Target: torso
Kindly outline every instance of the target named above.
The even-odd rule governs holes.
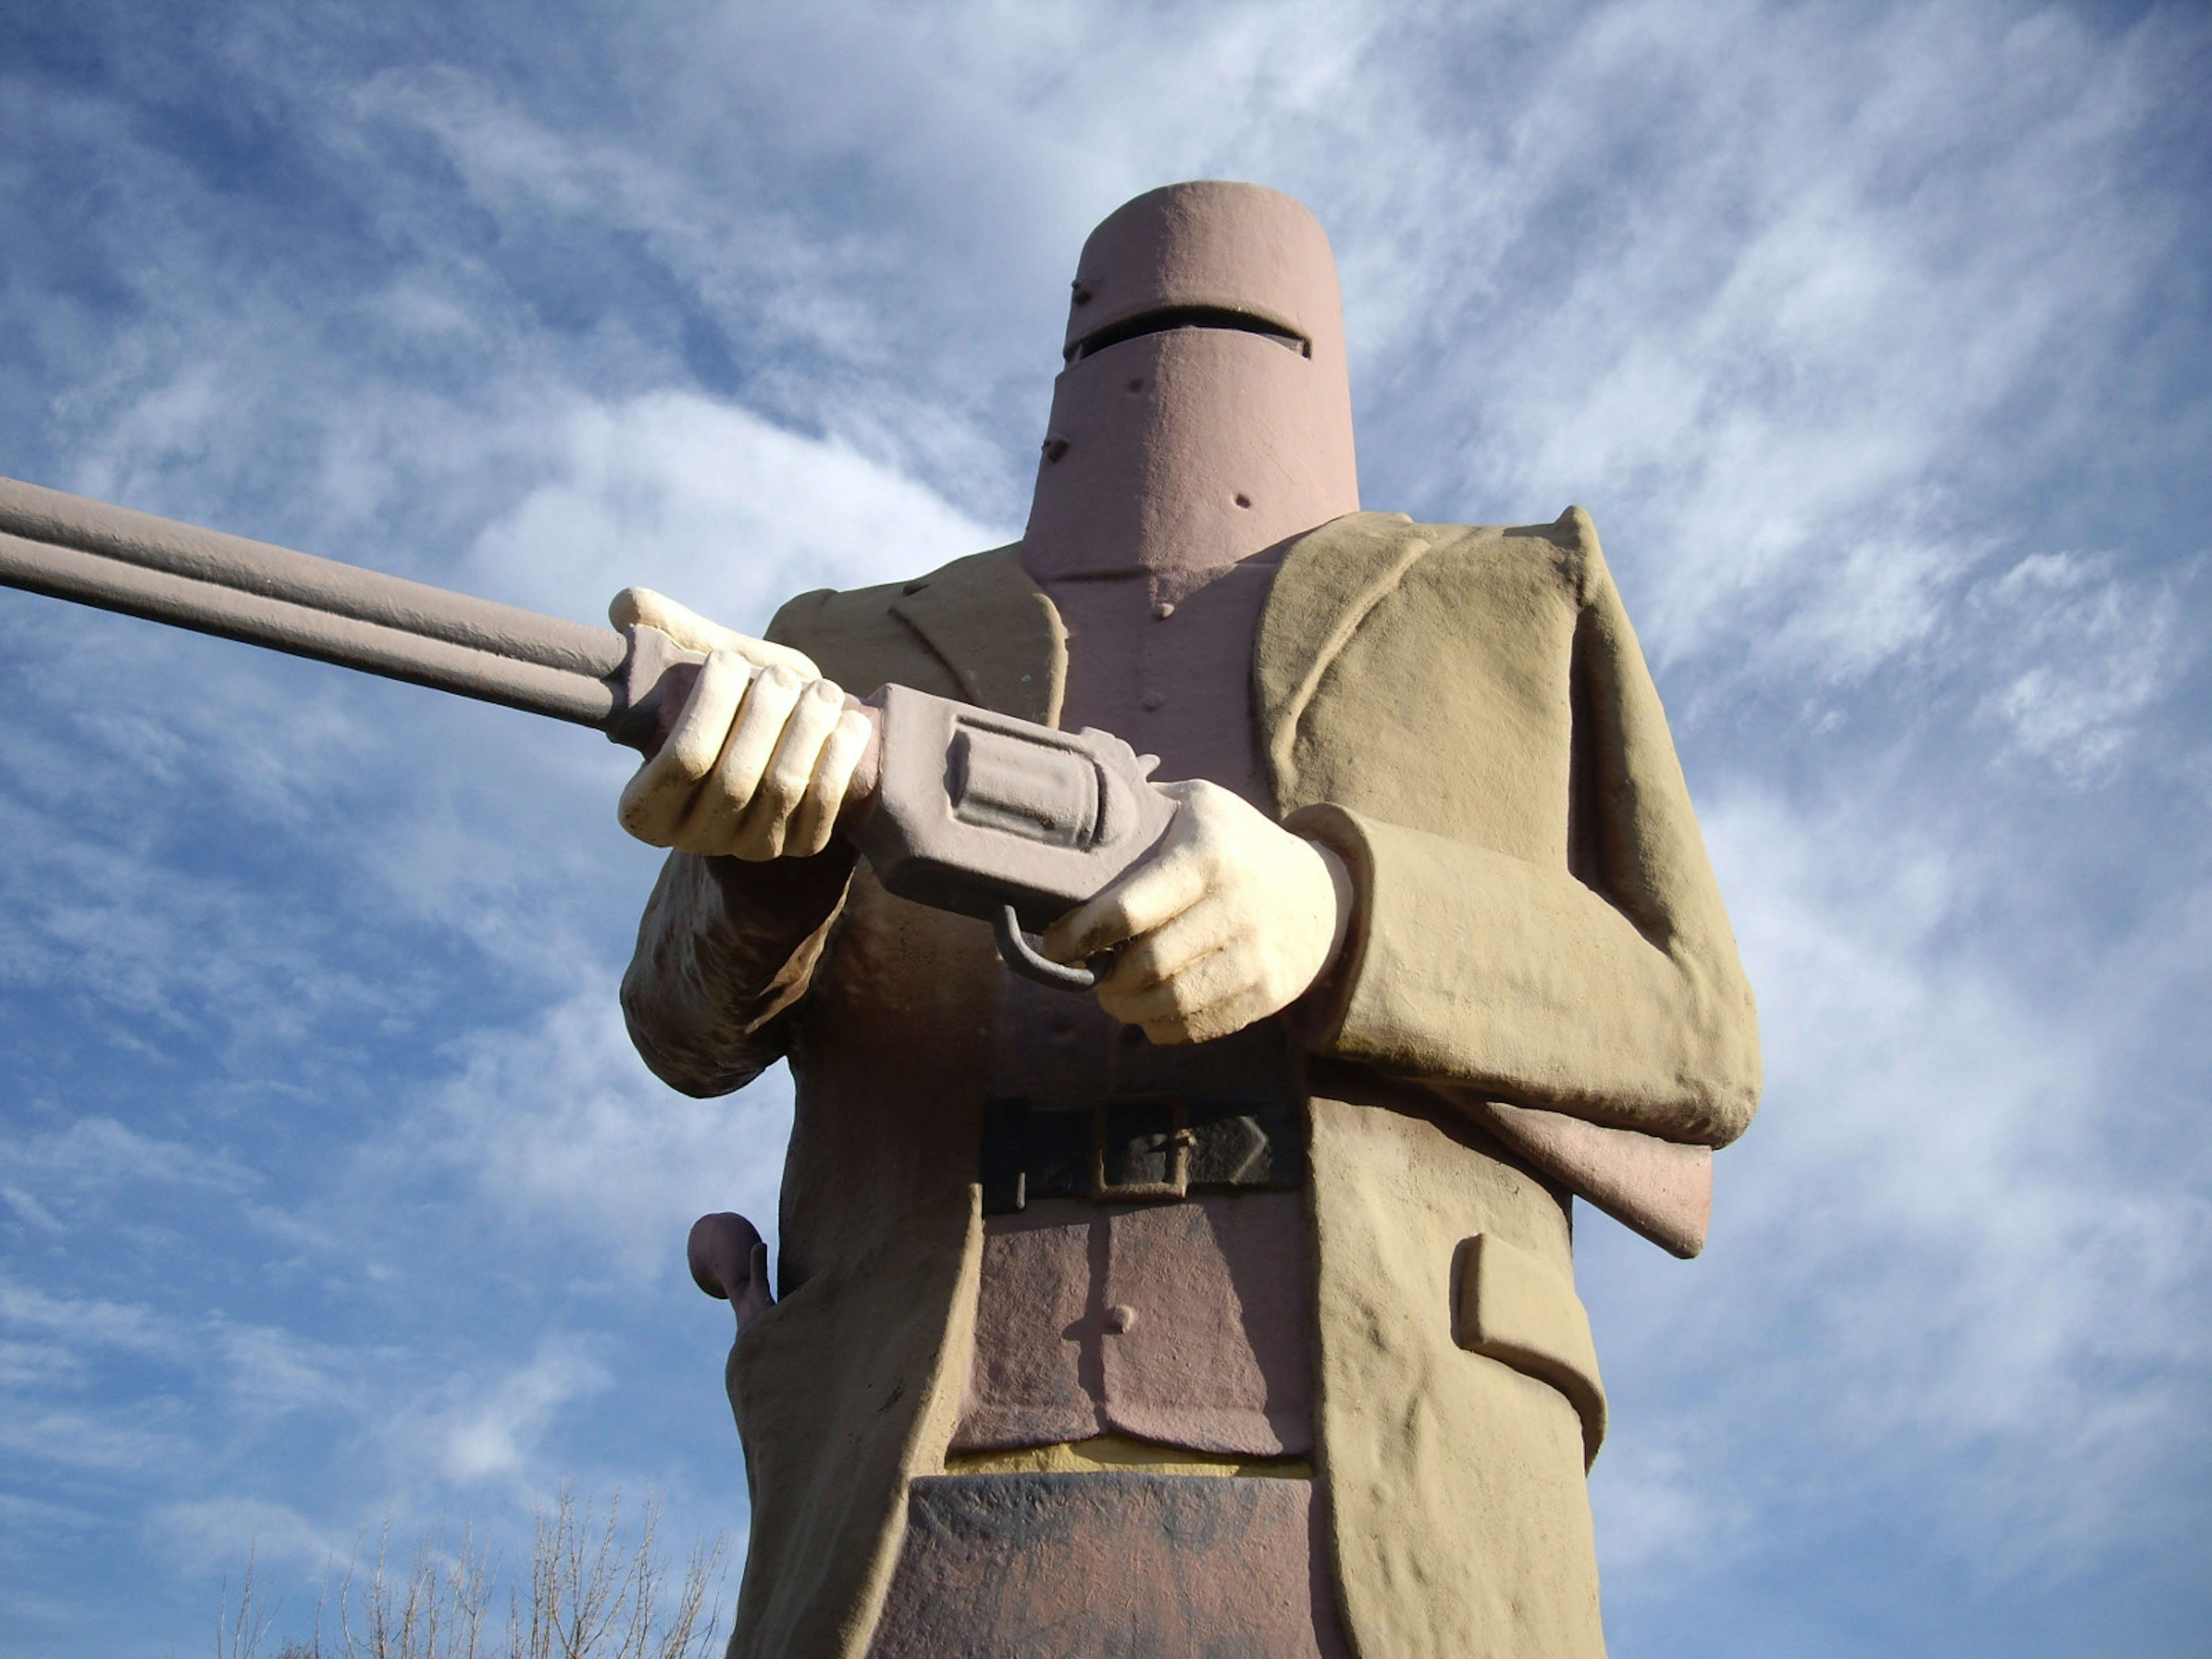
[[[1099,1204],[1081,1197],[1048,1197],[986,1219],[975,1359],[952,1449],[956,1454],[1048,1445],[1110,1433],[1216,1455],[1304,1457],[1313,1449],[1310,1273],[1302,1192],[1231,1188],[1194,1193],[1181,1202]],[[1099,726],[1160,757],[1158,779],[1207,778],[1273,812],[1251,714],[1249,684],[1253,636],[1279,559],[1267,553],[1220,570],[1134,569],[1039,577],[1069,633],[1062,727]],[[1103,1012],[1095,1001],[1009,978],[1000,1007],[991,1091],[1084,1110],[1091,1096],[1236,1091],[1297,1099],[1294,1049],[1277,1021],[1194,1049],[1156,1048]]]

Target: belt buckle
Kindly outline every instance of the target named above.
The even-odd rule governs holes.
[[[1190,1156],[1196,1138],[1190,1127],[1188,1098],[1177,1093],[1104,1095],[1094,1102],[1094,1138],[1091,1196],[1092,1201],[1179,1201],[1188,1197]],[[1162,1159],[1161,1179],[1118,1179],[1139,1160]]]

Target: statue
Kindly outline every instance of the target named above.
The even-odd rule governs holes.
[[[1759,1086],[1754,1013],[1657,700],[1585,514],[1522,528],[1430,526],[1358,510],[1334,271],[1321,228],[1288,198],[1247,185],[1194,183],[1139,197],[1085,244],[1030,524],[1022,541],[890,587],[794,599],[757,641],[631,589],[602,630],[16,482],[0,479],[0,582],[591,726],[649,757],[623,795],[623,823],[672,853],[647,911],[623,999],[641,1052],[676,1087],[719,1094],[787,1054],[799,1085],[775,1291],[759,1233],[740,1217],[705,1217],[690,1240],[694,1274],[738,1316],[727,1376],[754,1495],[754,1531],[731,1652],[741,1655],[1581,1654],[1603,1651],[1583,1474],[1604,1433],[1605,1397],[1571,1270],[1570,1206],[1579,1196],[1682,1256],[1703,1244],[1712,1152],[1747,1126]]]
[[[759,1235],[738,1217],[708,1217],[692,1236],[694,1273],[739,1315],[726,1375],[754,1502],[751,1543],[730,1652],[734,1656],[1597,1655],[1603,1648],[1585,1473],[1604,1431],[1605,1396],[1571,1271],[1570,1205],[1580,1194],[1684,1255],[1702,1242],[1708,1154],[1745,1128],[1759,1091],[1754,1012],[1657,699],[1585,513],[1519,528],[1432,526],[1359,509],[1337,282],[1324,233],[1297,203],[1253,185],[1200,182],[1139,196],[1103,222],[1084,247],[1030,517],[1022,541],[879,589],[799,595],[753,641],[638,589],[617,597],[613,621],[708,655],[672,732],[623,792],[624,826],[672,852],[646,911],[623,1000],[641,1054],[676,1088],[717,1095],[787,1056],[798,1089],[773,1296]],[[1156,757],[1173,817],[1145,857],[1045,931],[1042,953],[1097,982],[1081,994],[1008,973],[983,923],[896,898],[836,827],[869,753],[870,720],[844,691],[890,684],[1066,730],[1097,726]]]

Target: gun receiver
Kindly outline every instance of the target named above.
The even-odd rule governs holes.
[[[886,890],[919,903],[992,921],[1003,957],[1019,973],[1055,987],[1083,990],[1096,983],[1096,969],[1063,966],[1042,957],[1024,938],[1094,896],[1157,845],[1176,812],[1175,804],[1148,781],[1157,757],[1137,756],[1124,740],[1091,727],[1073,734],[890,684],[856,704],[874,730],[848,788],[838,827],[868,860]],[[605,722],[610,738],[651,756],[668,738],[702,659],[650,626],[624,629],[629,651],[612,683],[618,710]]]

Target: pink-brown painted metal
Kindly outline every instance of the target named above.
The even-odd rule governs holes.
[[[1063,725],[1114,730],[1161,759],[1160,777],[1207,779],[1273,811],[1250,713],[1249,669],[1258,620],[1285,542],[1359,506],[1336,275],[1325,234],[1302,205],[1257,186],[1202,182],[1147,193],[1109,216],[1085,244],[1071,299],[1066,365],[1059,375],[1021,556],[1067,629]],[[1304,1455],[1313,1448],[1311,1270],[1300,1193],[1231,1188],[1170,1205],[1103,1206],[1063,1198],[988,1218],[974,1365],[954,1451],[1033,1447],[1111,1433],[1213,1455]],[[1153,1489],[1107,1477],[1062,1476],[1099,1483],[1068,1509],[1079,1543],[1030,1565],[1021,1601],[1075,1611],[1106,1596],[1105,1623],[1158,1616],[1154,1597],[1101,1567],[1108,1556],[1155,1554],[1133,1582],[1209,1580],[1204,1620],[1177,1637],[1152,1630],[1158,1651],[1242,1651],[1232,1632],[1266,1613],[1276,1577],[1314,1573],[1301,1528],[1272,1532],[1269,1549],[1299,1564],[1212,1579],[1219,1568],[1178,1537],[1147,1531]],[[1119,1091],[1201,1097],[1237,1085],[1207,1075],[1206,1050],[1155,1050],[1090,1004],[1055,1008],[1013,987],[1003,1000],[994,1097],[1075,1104]],[[975,1599],[1006,1565],[980,1548],[961,1555],[927,1529],[911,1531],[907,1578],[929,1580],[933,1601]],[[1241,1058],[1256,1035],[1286,1058],[1291,1045],[1273,1022],[1224,1042]],[[1249,1651],[1310,1651],[1273,1632]],[[1286,1066],[1279,1089],[1294,1121],[1297,1081]],[[895,1593],[884,1639],[905,1614]],[[997,1651],[989,1646],[889,1651]]]
[[[1217,1455],[1258,1458],[1309,1455],[1313,1449],[1310,1262],[1304,1202],[1297,1192],[1199,1193],[1186,1203],[1103,1206],[1079,1200],[1048,1200],[989,1222],[983,1255],[977,1353],[953,1448],[956,1453],[1022,1449],[1113,1434]]]
[[[1311,1482],[1293,1480],[1105,1474],[929,1476],[915,1482],[908,1500],[907,1547],[890,1589],[868,1659],[1346,1659],[1316,1525],[1317,1497]]]
[[[1042,582],[1140,569],[1169,578],[1156,602],[1180,603],[1189,585],[1359,506],[1338,283],[1327,237],[1309,211],[1286,196],[1247,185],[1202,181],[1147,192],[1112,214],[1086,241],[1072,295],[1066,367],[1058,378],[1022,553],[1025,567]]]

